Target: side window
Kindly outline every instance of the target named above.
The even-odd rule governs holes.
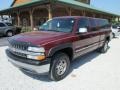
[[[81,18],[78,22],[78,29],[81,28],[88,28],[89,24],[89,22],[87,18]]]
[[[89,28],[90,26],[90,31],[97,31],[97,20],[95,19],[90,18],[89,20],[90,24],[90,25]]]
[[[0,22],[0,27],[5,27],[5,24],[1,23]]]
[[[103,19],[99,19],[98,21],[98,25],[100,29],[104,28],[103,29],[110,27],[110,25],[108,21],[109,20]]]

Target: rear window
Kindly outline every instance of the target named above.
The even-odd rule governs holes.
[[[78,28],[87,28],[89,26],[89,22],[87,18],[81,18],[78,22]]]
[[[108,20],[104,19],[99,19],[98,18],[97,23],[100,28],[105,28],[109,27],[109,23]]]
[[[89,19],[90,25],[90,31],[96,31],[97,30],[97,26],[96,19],[91,18]]]
[[[93,19],[88,20],[90,21],[90,27],[93,27],[91,28],[96,27],[97,27],[96,21],[97,20]]]

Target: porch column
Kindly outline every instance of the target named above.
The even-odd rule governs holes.
[[[52,19],[52,8],[51,4],[49,5],[48,6],[48,19]]]
[[[103,18],[103,15],[101,13],[100,18]]]
[[[69,8],[69,16],[72,16],[72,10],[73,9]]]
[[[20,12],[17,13],[17,14],[18,26],[20,26]]]
[[[96,14],[93,14],[94,19],[96,16]]]
[[[118,19],[118,23],[119,21],[119,17],[117,17]]]
[[[86,16],[86,12],[84,11],[82,11],[82,15],[85,16]]]
[[[30,22],[31,28],[33,31],[34,26],[33,17],[33,10],[31,8],[30,13]]]

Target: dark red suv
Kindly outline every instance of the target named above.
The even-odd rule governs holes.
[[[48,73],[49,77],[53,80],[57,81],[63,79],[69,72],[71,61],[80,56],[97,49],[98,50],[103,53],[107,52],[108,48],[108,43],[110,40],[110,32],[111,34],[110,26],[108,22],[108,20],[104,19],[85,17],[79,16],[68,16],[64,17],[60,17],[52,18],[54,19],[48,21],[41,26],[39,27],[39,31],[36,31],[25,33],[9,38],[9,47],[6,51],[8,58],[9,61],[20,69],[30,73],[41,74],[43,74]]]

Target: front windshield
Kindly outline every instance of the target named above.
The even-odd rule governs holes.
[[[62,32],[71,32],[73,28],[75,20],[72,18],[67,19],[69,18],[65,19],[67,18],[56,18],[58,19],[53,19],[48,21],[41,26],[40,26],[39,30],[40,29],[44,31],[49,31]]]

